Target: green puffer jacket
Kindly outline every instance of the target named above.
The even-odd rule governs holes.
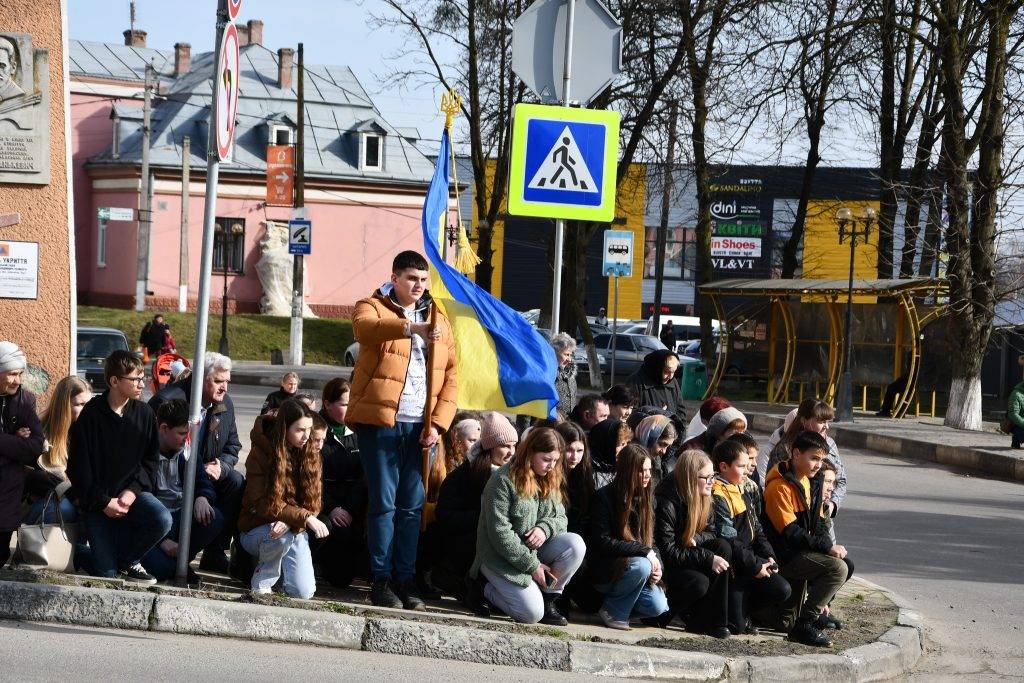
[[[523,540],[523,535],[534,527],[541,528],[549,539],[567,531],[567,518],[561,497],[540,499],[538,495],[527,499],[519,495],[509,473],[510,463],[497,470],[490,478],[483,491],[480,517],[478,522],[476,555],[470,571],[471,576],[478,577],[481,566],[517,585],[527,588],[531,583],[533,573],[540,564],[536,551],[529,549]]]
[[[1007,415],[1013,424],[1018,427],[1024,428],[1024,381],[1015,386],[1009,397],[1007,411]]]

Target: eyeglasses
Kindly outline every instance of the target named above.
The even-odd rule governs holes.
[[[698,475],[698,479],[705,482],[706,483],[710,483],[714,480],[715,476],[714,474],[705,476],[701,475]]]
[[[137,385],[144,385],[145,381],[145,376],[143,375],[141,376],[119,376],[118,379],[122,380],[129,381]]]

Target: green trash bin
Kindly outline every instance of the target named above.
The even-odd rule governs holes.
[[[708,380],[707,375],[707,371],[705,363],[699,361],[697,362],[683,362],[681,366],[682,375],[681,378],[681,386],[682,398],[686,400],[700,400],[703,396],[706,390]]]

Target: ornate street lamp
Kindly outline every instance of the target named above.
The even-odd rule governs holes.
[[[876,211],[871,207],[863,207],[860,217],[855,217],[851,209],[842,206],[837,212],[836,217],[839,229],[839,239],[841,245],[848,239],[850,244],[850,259],[848,289],[844,330],[843,369],[838,390],[836,412],[836,421],[853,422],[852,349],[852,296],[856,247],[860,237],[865,244],[869,237],[872,225],[876,219]]]
[[[230,356],[227,327],[228,295],[228,273],[231,262],[231,251],[234,240],[234,236],[242,234],[244,230],[243,224],[239,222],[231,222],[229,230],[217,222],[215,230],[221,241],[222,253],[223,279],[221,335],[219,342],[219,353]]]

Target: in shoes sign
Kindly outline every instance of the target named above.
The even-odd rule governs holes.
[[[753,271],[761,271],[765,265],[762,244],[766,236],[766,227],[761,214],[761,192],[764,185],[760,179],[738,179],[740,180],[712,184],[713,199],[711,207],[712,225],[711,256],[717,279],[753,275]]]

